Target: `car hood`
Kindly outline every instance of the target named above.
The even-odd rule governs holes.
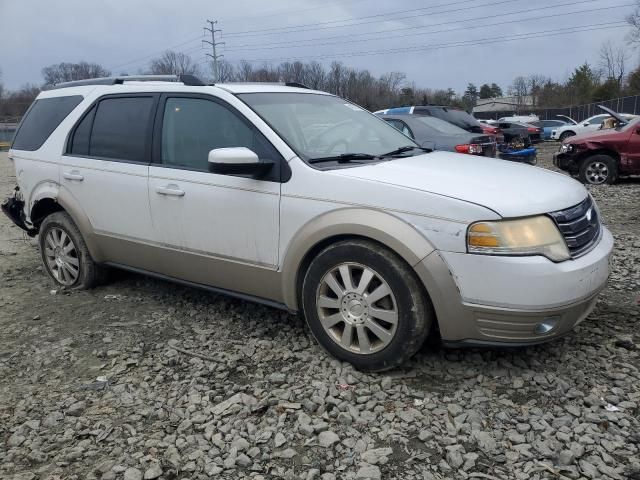
[[[603,130],[597,130],[589,132],[582,133],[575,136],[570,137],[566,139],[564,143],[569,144],[579,144],[588,141],[604,141],[619,136],[624,133],[615,129],[605,129]]]
[[[587,191],[581,184],[567,176],[539,168],[507,161],[483,157],[445,152],[432,153],[352,168],[336,170],[335,174],[399,187],[427,192],[457,199],[483,206],[492,210],[503,217],[517,217],[551,212],[579,204],[587,195]],[[415,209],[416,205],[406,206]]]

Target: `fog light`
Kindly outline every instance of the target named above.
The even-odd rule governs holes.
[[[534,329],[534,333],[538,335],[543,335],[548,333],[552,331],[556,326],[559,320],[559,317],[550,317],[546,318],[541,322],[535,325]]]

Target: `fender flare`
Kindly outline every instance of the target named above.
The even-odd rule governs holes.
[[[298,230],[287,246],[283,256],[282,269],[282,285],[283,299],[288,308],[294,311],[298,310],[298,293],[299,282],[309,253],[319,246],[332,239],[349,236],[367,238],[382,244],[399,255],[413,268],[435,249],[431,243],[413,227],[401,219],[387,212],[377,210],[358,208],[343,208],[337,210],[333,210],[313,219]]]
[[[70,192],[63,187],[52,182],[48,182],[47,187],[39,188],[31,195],[29,207],[29,216],[37,202],[46,199],[51,199],[58,203],[72,219],[80,231],[93,260],[97,262],[103,261],[103,256],[99,247],[94,230],[88,216],[80,204]]]

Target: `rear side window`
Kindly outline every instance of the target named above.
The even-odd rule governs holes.
[[[120,97],[103,99],[98,105],[91,130],[88,156],[95,157],[135,161],[145,161],[148,157],[147,153],[149,125],[154,99],[153,97]],[[81,123],[78,127],[84,127]]]
[[[83,100],[82,96],[78,95],[39,99],[35,101],[29,109],[24,118],[13,141],[12,148],[17,150],[34,151],[40,148],[52,133],[60,124],[78,105]]]

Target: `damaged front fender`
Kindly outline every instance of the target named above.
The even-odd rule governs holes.
[[[16,225],[25,231],[29,236],[33,237],[37,234],[37,230],[27,224],[26,217],[24,210],[25,203],[20,192],[19,187],[16,187],[12,196],[8,197],[0,206],[5,215]]]

